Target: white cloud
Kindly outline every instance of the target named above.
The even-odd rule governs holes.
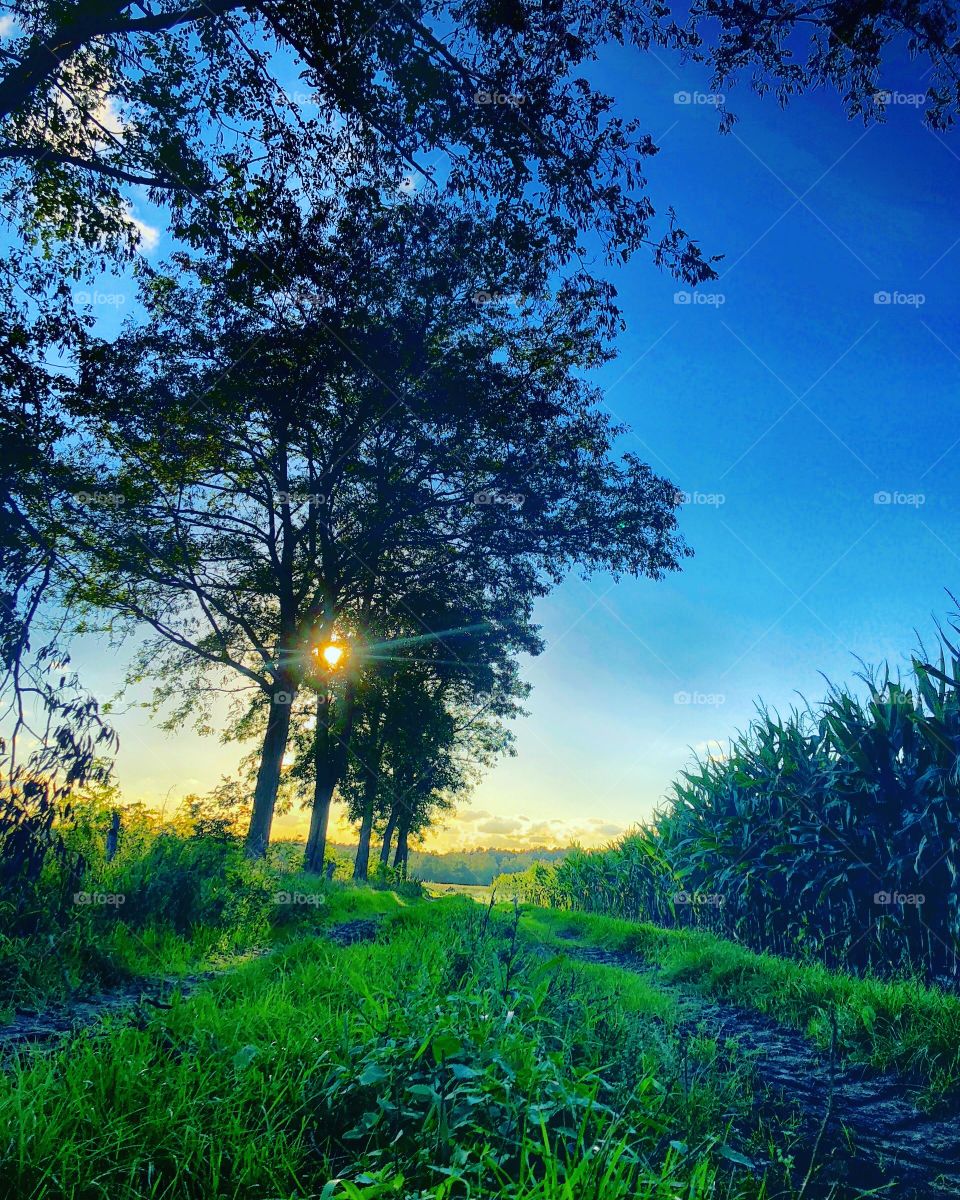
[[[141,247],[145,252],[150,252],[156,249],[160,238],[160,230],[156,227],[151,225],[128,213],[128,221],[138,233]]]
[[[514,834],[523,827],[523,823],[517,819],[511,818],[496,818],[489,820],[478,826],[479,832],[491,834]]]
[[[525,836],[531,843],[538,842],[553,841],[557,835],[553,827],[557,822],[554,820],[547,820],[531,824],[525,832]]]

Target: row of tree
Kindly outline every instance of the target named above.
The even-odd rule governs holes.
[[[11,701],[0,839],[47,846],[57,796],[93,773],[110,736],[93,704],[47,671],[75,629],[140,638],[133,679],[156,679],[173,721],[209,718],[209,703],[226,692],[233,733],[260,737],[247,848],[264,854],[287,760],[312,806],[307,867],[322,868],[330,799],[339,788],[362,831],[356,873],[365,875],[374,827],[396,838],[402,864],[409,839],[510,743],[506,725],[524,699],[516,656],[540,649],[532,605],[571,568],[658,577],[688,553],[676,528],[677,489],[613,445],[616,436],[587,374],[609,358],[620,321],[612,287],[583,266],[589,239],[613,262],[649,245],[658,263],[692,286],[714,276],[714,266],[671,216],[659,230],[643,169],[657,147],[580,73],[608,41],[679,49],[723,79],[755,67],[757,88],[788,94],[826,81],[841,86],[851,112],[877,112],[880,56],[900,38],[931,60],[929,121],[947,124],[956,105],[956,18],[949,4],[828,5],[803,15],[791,5],[693,5],[684,25],[658,5],[421,0],[393,5],[224,0],[191,7],[110,0],[14,0],[12,36],[0,51],[0,187],[10,243],[0,259],[0,419],[3,604],[0,633]],[[108,337],[73,288],[117,269],[137,281],[137,312]],[[144,256],[132,204],[147,199],[161,211],[171,253],[159,268]],[[313,651],[333,636],[352,646],[349,668],[331,676]],[[36,713],[35,750],[23,761],[14,747]],[[801,27],[815,35],[801,56],[787,43]],[[40,859],[17,850],[13,875]]]

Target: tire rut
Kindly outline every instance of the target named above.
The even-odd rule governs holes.
[[[770,1099],[758,1106],[767,1117],[778,1113],[799,1115],[806,1140],[812,1146],[819,1137],[822,1166],[818,1174],[818,1194],[858,1196],[872,1189],[891,1200],[954,1200],[960,1199],[960,1102],[954,1097],[949,1115],[935,1117],[920,1111],[915,1102],[918,1090],[899,1075],[849,1063],[834,1062],[801,1033],[756,1012],[713,1000],[702,1001],[696,993],[665,981],[649,963],[624,953],[576,945],[566,947],[571,957],[584,961],[610,965],[648,976],[658,987],[676,996],[692,1012],[679,1023],[680,1036],[689,1036],[706,1028],[714,1038],[735,1040],[750,1060]]]
[[[36,1046],[59,1041],[98,1023],[106,1016],[126,1016],[169,1007],[172,996],[187,997],[204,983],[235,971],[250,962],[271,956],[278,947],[256,947],[223,966],[184,976],[167,975],[140,979],[85,1000],[76,1000],[38,1012],[21,1009],[15,1011],[14,1019],[0,1028],[0,1062],[6,1062],[17,1049],[30,1045]],[[380,923],[377,919],[347,921],[318,933],[342,947],[375,939]]]

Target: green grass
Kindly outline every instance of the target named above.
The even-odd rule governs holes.
[[[410,902],[410,894],[330,883],[314,875],[276,872],[250,867],[231,883],[237,894],[212,923],[207,910],[197,904],[196,919],[173,927],[167,913],[149,911],[134,918],[131,904],[75,908],[64,924],[27,937],[0,936],[0,1020],[10,1020],[16,1007],[34,1010],[78,998],[86,998],[135,980],[161,976],[184,976],[240,960],[252,950],[267,948],[346,920],[374,918],[385,915]],[[132,889],[122,877],[90,889],[121,894]],[[175,890],[179,880],[173,877],[168,885]]]
[[[666,981],[695,985],[701,992],[769,1015],[811,1035],[823,1047],[832,1040],[832,1014],[836,1021],[839,1046],[846,1054],[879,1068],[895,1068],[929,1080],[931,1096],[960,1087],[960,998],[914,981],[893,982],[847,975],[821,966],[754,952],[706,932],[674,930],[602,916],[530,908],[523,911],[520,927],[533,939],[558,947],[571,937],[585,944],[630,953],[658,967]]]
[[[102,1032],[81,1034],[57,1050],[26,1052],[0,1079],[0,1177],[17,1197],[75,1200],[180,1200],[417,1197],[523,1200],[763,1200],[769,1186],[739,1161],[768,1147],[774,1132],[756,1123],[750,1072],[731,1049],[704,1038],[677,1042],[675,1000],[649,982],[616,969],[576,964],[526,948],[506,915],[488,913],[466,898],[423,900],[352,888],[331,888],[323,920],[385,915],[377,942],[341,948],[322,938],[292,938],[272,955],[214,979],[171,1008],[138,1020],[117,1019]],[[793,1197],[797,1184],[777,1165],[776,1195]]]

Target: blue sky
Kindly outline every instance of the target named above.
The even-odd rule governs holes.
[[[531,716],[516,727],[518,755],[494,770],[439,843],[516,845],[575,837],[597,842],[649,815],[696,748],[725,739],[749,721],[757,697],[778,708],[824,692],[823,677],[850,679],[855,655],[897,662],[950,606],[943,588],[959,586],[960,347],[955,292],[960,255],[960,138],[925,131],[915,105],[893,103],[882,127],[848,121],[835,94],[815,93],[782,110],[739,89],[726,98],[740,119],[731,135],[720,136],[705,77],[673,60],[620,51],[606,56],[596,77],[663,147],[648,169],[652,194],[662,212],[670,203],[707,252],[726,255],[699,304],[642,256],[613,273],[627,322],[618,359],[599,375],[609,409],[635,431],[622,441],[690,495],[681,524],[697,556],[666,582],[571,579],[539,606],[549,650],[528,665]],[[155,802],[212,786],[235,762],[237,751],[186,731],[171,737],[151,731],[145,715],[117,718],[122,742],[117,775],[126,792]],[[120,679],[120,658],[88,643],[78,648],[77,663],[99,694]],[[924,91],[920,69],[903,61],[881,83],[902,96]]]

